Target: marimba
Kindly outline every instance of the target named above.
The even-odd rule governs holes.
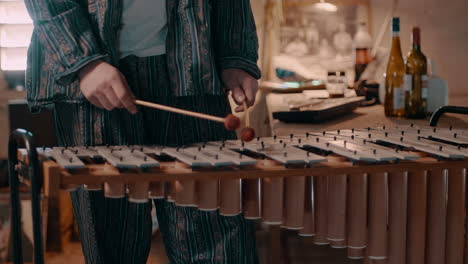
[[[17,157],[11,164],[30,163],[29,175],[25,180],[30,182],[33,188],[33,213],[36,235],[40,237],[39,193],[42,179],[44,184],[44,196],[48,199],[57,199],[59,189],[73,189],[83,184],[90,190],[103,189],[107,198],[128,197],[128,202],[138,203],[147,202],[151,199],[165,199],[178,205],[196,207],[200,210],[219,210],[220,214],[228,216],[242,214],[249,219],[258,219],[270,224],[298,231],[299,236],[312,236],[316,244],[327,244],[336,248],[347,248],[349,258],[355,259],[364,258],[373,263],[461,263],[468,258],[468,241],[465,235],[466,203],[466,169],[468,165],[468,129],[406,126],[327,131],[282,137],[259,138],[248,143],[234,140],[201,143],[179,148],[156,146],[84,146],[29,149],[10,154]],[[11,167],[10,179],[14,190],[19,181]],[[13,218],[19,205],[15,203],[15,190],[12,191]],[[35,250],[40,257],[42,249],[42,240],[38,239]],[[29,137],[27,133],[18,131],[16,137]]]

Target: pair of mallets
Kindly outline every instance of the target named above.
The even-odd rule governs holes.
[[[191,111],[181,109],[154,103],[138,100],[134,100],[135,104],[156,109],[167,111],[180,114],[194,117],[213,121],[223,123],[227,130],[236,130],[240,127],[241,123],[239,118],[229,113],[225,118],[210,115]],[[243,104],[246,115],[246,126],[242,129],[241,134],[241,138],[244,142],[248,142],[254,139],[255,135],[255,131],[250,127],[250,116],[247,104],[245,100]]]

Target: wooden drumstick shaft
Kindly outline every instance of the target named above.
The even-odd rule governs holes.
[[[249,108],[247,102],[248,101],[244,101],[243,103],[245,114],[245,125],[246,127],[250,127],[250,117]]]
[[[223,123],[225,122],[225,118],[210,115],[191,111],[181,109],[163,105],[144,101],[140,100],[134,100],[135,104],[143,106],[161,110],[167,111],[184,115],[186,115],[199,118],[213,121]]]

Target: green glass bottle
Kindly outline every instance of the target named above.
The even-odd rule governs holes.
[[[421,49],[420,28],[414,27],[412,34],[412,40],[413,46],[408,56],[406,64],[405,87],[405,91],[406,95],[405,104],[406,116],[409,118],[425,118],[427,110],[428,84],[427,69],[427,60]]]

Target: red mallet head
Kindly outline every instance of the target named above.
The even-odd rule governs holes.
[[[255,137],[255,132],[252,128],[248,127],[246,127],[242,129],[241,134],[241,138],[244,142],[248,142],[252,141]]]
[[[237,130],[240,126],[241,123],[239,118],[231,114],[230,114],[226,116],[224,120],[224,125],[227,130]]]

